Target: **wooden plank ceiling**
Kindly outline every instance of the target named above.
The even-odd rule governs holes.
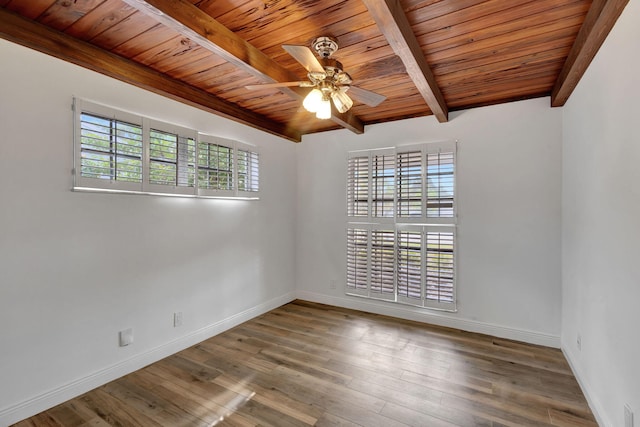
[[[296,142],[304,134],[343,128],[362,134],[365,125],[434,114],[441,123],[448,120],[448,111],[551,95],[553,107],[564,104],[625,6],[626,0],[199,0],[0,0],[0,36],[6,39]],[[266,83],[306,80],[306,70],[281,47],[285,44],[309,46],[315,37],[328,35],[337,39],[340,47],[335,56],[354,80],[354,85],[384,95],[387,99],[374,108],[357,102],[343,115],[334,110],[330,120],[320,120],[300,106],[309,89],[295,87],[249,90],[244,86]]]

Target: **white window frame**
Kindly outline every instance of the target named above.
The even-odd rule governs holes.
[[[260,152],[255,145],[201,133],[185,127],[148,118],[82,99],[73,98],[74,124],[74,146],[73,191],[107,192],[205,198],[227,198],[247,200],[259,200],[260,178]],[[125,122],[142,128],[142,182],[130,182],[82,176],[81,116],[84,113]],[[194,166],[193,185],[180,185],[178,177],[174,186],[150,182],[150,170],[151,164],[150,153],[151,129],[172,134],[194,141]],[[198,150],[201,141],[226,147],[232,149],[232,187],[228,189],[215,189],[199,188],[198,161]],[[238,188],[238,154],[239,150],[248,152],[253,160],[250,190],[245,191]],[[177,170],[180,163],[180,148],[177,147]]]
[[[457,311],[457,249],[456,233],[457,211],[457,192],[455,187],[457,162],[457,141],[448,140],[436,142],[407,145],[392,148],[352,151],[347,154],[347,222],[346,226],[347,236],[347,258],[348,268],[344,292],[348,295],[382,300],[421,307],[449,311]],[[453,279],[450,302],[430,298],[427,292],[427,265],[429,249],[427,243],[427,235],[434,232],[452,233],[453,244],[452,255],[453,267],[451,271]],[[428,198],[427,185],[427,156],[442,153],[453,153],[453,174],[452,178],[453,200],[451,217],[429,217],[427,209]],[[399,177],[398,153],[420,152],[421,215],[409,216],[399,216],[398,211],[398,181]],[[412,298],[401,295],[398,276],[400,247],[398,237],[402,231],[412,231],[420,234],[420,298]],[[381,294],[372,289],[372,257],[373,233],[377,230],[394,230],[394,254],[393,295]],[[376,217],[372,211],[373,189],[372,160],[376,156],[393,154],[395,158],[393,215],[386,217]],[[355,278],[349,276],[350,239],[352,229],[366,230],[367,252],[366,286],[359,288],[349,287],[349,283]],[[355,199],[354,177],[350,166],[353,158],[367,158],[367,204],[366,215],[353,215]],[[445,265],[444,270],[448,270]]]

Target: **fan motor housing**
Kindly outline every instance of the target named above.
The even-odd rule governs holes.
[[[337,74],[343,71],[343,67],[341,63],[338,61],[334,59],[330,58],[321,58],[320,62],[326,71],[329,76]]]

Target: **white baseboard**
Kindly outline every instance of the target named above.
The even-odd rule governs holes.
[[[577,380],[580,387],[597,422],[600,427],[609,427],[613,425],[607,418],[600,402],[591,391],[591,388],[585,378],[576,360],[575,354],[570,350],[569,346],[563,344],[561,348],[566,360],[567,360],[574,375]]]
[[[331,305],[410,320],[484,334],[549,347],[560,348],[560,336],[513,328],[472,320],[454,317],[436,311],[414,308],[399,304],[348,296],[344,295],[339,297],[305,291],[296,291],[297,298],[303,300]]]
[[[43,393],[28,400],[0,410],[0,426],[7,426],[34,415],[132,372],[205,340],[253,318],[287,303],[295,299],[295,294],[291,292],[270,300],[192,332],[182,337],[159,346],[143,353],[138,354],[126,360],[98,371],[90,375],[60,386],[50,391]]]

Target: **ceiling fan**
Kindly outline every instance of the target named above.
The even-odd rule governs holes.
[[[364,104],[375,107],[387,98],[382,95],[351,85],[352,80],[349,74],[343,70],[342,63],[330,57],[338,50],[338,43],[334,38],[326,36],[315,38],[311,44],[312,50],[305,46],[293,45],[283,45],[284,49],[307,70],[308,81],[285,82],[254,85],[247,85],[246,89],[253,89],[297,86],[302,87],[313,88],[305,98],[303,102],[304,109],[315,114],[318,119],[329,119],[331,115],[331,100],[340,114],[348,111],[353,105],[352,98]],[[313,51],[317,53],[320,59],[315,57]]]

